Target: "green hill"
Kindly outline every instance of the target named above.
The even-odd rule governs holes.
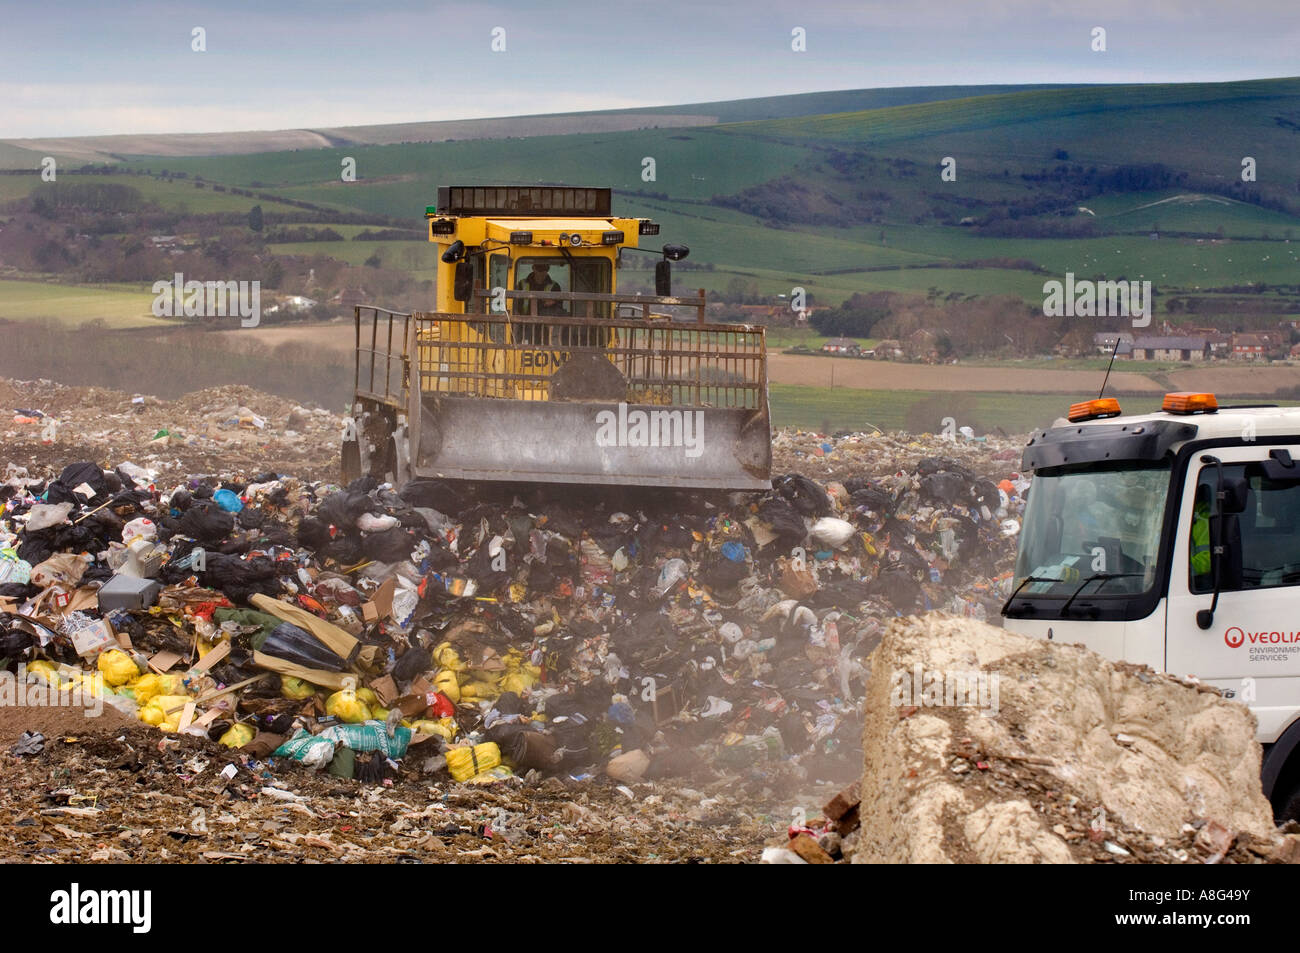
[[[823,301],[839,301],[856,291],[899,290],[963,295],[1005,293],[1040,302],[1042,281],[1070,270],[1078,276],[1148,278],[1165,294],[1197,295],[1213,288],[1300,285],[1294,236],[1300,228],[1300,78],[1212,84],[1027,87],[925,87],[843,91],[621,111],[649,115],[706,117],[717,124],[445,142],[370,144],[191,158],[144,156],[119,161],[126,171],[161,170],[315,206],[386,217],[391,224],[418,228],[439,184],[458,183],[591,183],[615,187],[618,211],[660,220],[665,238],[692,245],[692,261],[714,266],[682,280],[719,291],[739,277],[766,294],[804,285]],[[329,254],[355,264],[379,252],[386,267],[427,273],[432,256],[406,253],[401,244],[347,242],[277,245],[279,254]],[[251,204],[172,182],[148,188],[149,199],[194,211],[246,209]],[[25,194],[10,176],[0,176],[0,202]],[[956,160],[956,181],[942,181],[939,162],[947,155]],[[1257,182],[1240,181],[1244,156],[1255,159]],[[340,181],[341,162],[355,159],[358,181]],[[655,180],[642,180],[643,158],[655,159]]]

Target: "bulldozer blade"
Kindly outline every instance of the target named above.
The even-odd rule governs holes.
[[[670,406],[599,401],[536,401],[425,395],[419,403],[419,420],[411,423],[411,475],[451,479],[743,490],[770,489],[771,435],[767,408],[745,409]]]

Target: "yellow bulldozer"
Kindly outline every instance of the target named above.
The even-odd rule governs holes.
[[[766,489],[770,487],[771,441],[764,328],[705,322],[705,294],[676,298],[671,291],[671,264],[690,253],[682,244],[642,250],[640,241],[660,232],[653,220],[613,217],[610,188],[514,186],[439,187],[438,204],[425,210],[429,239],[438,249],[435,312],[398,312],[368,305],[356,307],[355,397],[343,436],[343,480],[369,474],[401,486],[413,479],[653,486],[687,489]],[[617,278],[627,252],[655,253],[655,294],[618,294]]]

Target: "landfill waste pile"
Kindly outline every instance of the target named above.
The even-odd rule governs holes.
[[[0,796],[4,857],[152,859],[159,853],[288,859],[391,856],[541,858],[756,860],[766,838],[789,827],[801,802],[835,791],[860,774],[865,661],[891,618],[935,608],[990,619],[1006,595],[1025,480],[1015,473],[1016,445],[901,435],[824,436],[789,432],[777,436],[786,470],[768,494],[689,494],[547,489],[490,492],[417,479],[398,492],[368,477],[349,486],[302,478],[275,464],[274,446],[257,457],[259,465],[174,470],[221,450],[124,460],[96,457],[47,470],[10,460],[0,543],[0,660],[29,698],[39,688],[53,697],[49,710],[0,704],[0,745],[21,779]],[[216,834],[195,835],[185,804],[239,832],[250,819],[280,834],[214,846]],[[150,829],[103,850],[103,829]],[[388,841],[368,841],[374,815],[385,819]],[[101,710],[93,720],[68,707],[66,696]],[[240,405],[257,410],[270,402],[248,392]],[[842,478],[808,478],[830,465]],[[145,821],[153,803],[170,820]],[[46,831],[51,822],[87,836]],[[338,453],[333,430],[324,451]]]
[[[240,386],[210,388],[170,400],[102,388],[68,386],[45,380],[30,381],[0,380],[0,405],[13,412],[0,417],[0,435],[7,452],[7,462],[21,470],[52,469],[55,473],[69,460],[86,459],[117,462],[129,459],[162,475],[183,477],[193,473],[250,471],[256,473],[270,465],[305,479],[324,479],[338,475],[338,441],[344,421],[340,415]]]
[[[937,613],[892,622],[870,659],[871,675],[864,710],[864,769],[859,782],[828,803],[806,840],[769,846],[765,860],[816,863],[817,849],[830,836],[854,863],[1086,863],[1223,863],[1300,862],[1300,833],[1278,832],[1259,784],[1260,756],[1254,714],[1206,686],[1130,664],[1111,662],[1079,646],[1037,640],[969,620]]]

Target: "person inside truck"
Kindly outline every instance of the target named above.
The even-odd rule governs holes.
[[[1193,521],[1190,546],[1190,567],[1194,580],[1194,590],[1203,591],[1212,587],[1211,573],[1212,567],[1210,533],[1210,502],[1212,490],[1208,484],[1200,484],[1197,488],[1194,506]]]
[[[516,290],[536,292],[562,292],[562,287],[549,276],[550,266],[542,262],[537,262],[532,265],[531,272],[517,282]],[[542,316],[562,316],[566,314],[563,304],[557,299],[538,299],[537,315]],[[532,300],[521,300],[518,306],[518,314],[532,314]]]

